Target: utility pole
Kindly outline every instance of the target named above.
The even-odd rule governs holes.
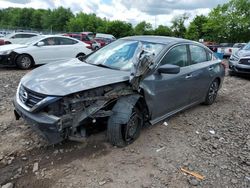
[[[155,30],[156,28],[156,14],[155,16]]]

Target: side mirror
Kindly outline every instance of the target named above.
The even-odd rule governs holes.
[[[166,64],[164,65],[163,65],[158,68],[158,72],[161,74],[178,74],[180,71],[180,67],[176,65]]]
[[[37,43],[37,46],[40,47],[45,45],[45,43],[41,41]]]

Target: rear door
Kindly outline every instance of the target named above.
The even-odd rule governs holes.
[[[212,59],[212,53],[205,49],[204,47],[197,45],[190,44],[189,47],[190,53],[190,67],[189,65],[190,71],[190,75],[189,80],[191,89],[190,100],[192,102],[200,101],[204,99],[206,95],[209,86],[213,78],[213,75],[211,75],[216,67],[215,63]]]
[[[75,58],[78,52],[79,52],[79,51],[77,43],[79,42],[73,39],[61,37],[57,37],[57,38],[60,48],[58,52],[59,54],[60,52],[60,59],[63,60],[67,60],[73,58]]]

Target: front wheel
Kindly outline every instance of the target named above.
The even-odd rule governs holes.
[[[209,105],[213,104],[217,96],[217,95],[219,88],[219,84],[218,80],[214,80],[211,84],[207,93],[206,98],[204,103],[205,105]]]
[[[21,55],[19,55],[16,60],[16,63],[19,68],[24,70],[29,69],[32,67],[33,63],[32,59],[29,55],[23,54]]]
[[[109,142],[115,146],[119,147],[123,147],[132,143],[139,137],[140,133],[143,123],[143,119],[141,114],[139,110],[135,107],[134,107],[129,117],[129,119],[126,124],[121,124],[120,121],[124,117],[124,113],[121,113],[117,112],[110,116],[109,120],[108,121],[107,134]]]

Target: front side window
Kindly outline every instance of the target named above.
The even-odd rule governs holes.
[[[206,62],[207,60],[207,54],[205,49],[199,46],[194,45],[190,45],[191,62],[191,65],[203,62]]]
[[[86,62],[92,64],[103,66],[113,69],[124,70],[129,70],[133,67],[133,63],[132,61],[139,44],[139,41],[131,40],[126,40],[120,39],[104,47],[90,55],[90,56],[86,58]],[[153,53],[154,53],[156,57],[163,49],[166,45],[156,43],[146,42],[141,42],[142,46],[142,48]]]
[[[57,42],[56,38],[54,37],[49,37],[51,38],[47,38],[43,40],[42,40],[45,44],[45,46],[49,46],[58,45]]]
[[[171,49],[165,56],[161,62],[161,65],[168,64],[176,65],[182,67],[184,67],[188,65],[188,62],[187,49],[186,45],[179,45],[181,46],[177,46]]]

